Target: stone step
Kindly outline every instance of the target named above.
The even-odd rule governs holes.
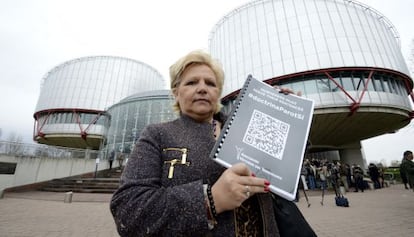
[[[102,188],[109,189],[117,189],[119,185],[117,184],[100,184],[82,185],[64,184],[58,185],[60,184],[47,184],[41,189],[50,188],[71,188],[75,189],[75,188],[94,189],[98,189]]]
[[[42,189],[42,191],[55,192],[67,192],[71,191],[75,193],[114,193],[116,189],[110,189],[112,188],[107,189],[101,188],[97,189],[83,188],[78,188],[58,187],[54,188],[46,187]]]
[[[64,178],[60,179],[54,179],[48,182],[53,183],[76,183],[80,184],[85,183],[85,184],[90,183],[119,183],[119,178],[79,178]]]
[[[43,191],[62,192],[67,192],[69,191],[83,193],[112,193],[119,187],[119,183],[121,174],[115,170],[101,172],[97,178],[84,177],[80,176],[49,180],[51,181],[45,183],[39,190]]]

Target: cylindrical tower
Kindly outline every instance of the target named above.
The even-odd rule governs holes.
[[[132,95],[111,106],[107,111],[111,116],[110,125],[108,132],[105,150],[107,154],[112,151],[124,153],[128,156],[139,136],[142,130],[147,124],[158,123],[172,120],[178,117],[173,108],[174,101],[170,90],[153,90]]]
[[[108,125],[106,109],[121,99],[133,94],[148,90],[165,89],[165,83],[161,74],[156,70],[147,64],[127,58],[108,56],[95,56],[75,59],[64,63],[54,68],[43,77],[41,91],[34,115],[35,120],[34,139],[39,143],[53,145],[83,148],[99,149]]]
[[[305,97],[315,99],[315,114],[311,130],[310,137],[313,149],[340,149],[363,139],[398,130],[408,124],[413,115],[412,109],[408,95],[412,95],[413,83],[400,49],[399,36],[395,28],[387,18],[373,9],[356,1],[344,0],[257,0],[244,5],[232,11],[223,17],[211,31],[209,39],[209,49],[212,55],[221,61],[225,70],[226,78],[224,92],[224,102],[231,100],[246,78],[250,74],[271,84],[281,85],[302,91]]]

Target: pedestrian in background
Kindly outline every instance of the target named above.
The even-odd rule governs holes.
[[[108,158],[109,166],[109,170],[113,169],[112,168],[113,163],[115,156],[115,152],[113,149],[110,153],[109,157]]]
[[[363,172],[362,168],[358,165],[354,164],[353,169],[353,176],[354,178],[355,188],[354,192],[358,192],[360,189],[363,193],[365,188],[364,186],[363,177]]]
[[[414,168],[413,155],[412,151],[411,151],[408,150],[404,152],[405,161],[404,159],[401,165],[403,172],[405,172],[409,186],[414,190]]]
[[[379,180],[379,172],[378,168],[374,163],[370,163],[368,167],[368,169],[369,175],[374,185],[374,189],[378,189],[382,187],[381,186]]]
[[[404,167],[403,166],[403,165],[405,162],[407,158],[407,154],[408,154],[410,153],[405,153],[408,151],[404,152],[402,160],[400,166],[400,176],[404,185],[405,189],[409,189],[408,180],[406,172]]]

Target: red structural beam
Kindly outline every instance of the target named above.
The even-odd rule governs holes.
[[[96,122],[100,117],[101,116],[107,112],[104,111],[94,110],[71,108],[73,109],[67,108],[54,108],[56,109],[51,109],[39,111],[34,114],[35,122],[35,128],[36,134],[33,136],[35,137],[37,136],[44,137],[45,135],[42,131],[43,128],[52,114],[58,113],[69,112],[73,114],[74,115],[76,124],[78,124],[79,128],[79,133],[82,139],[86,140],[88,134],[87,132],[93,123],[94,125]],[[80,113],[96,114],[91,121],[90,121],[85,129],[83,129],[80,117]],[[42,122],[40,126],[39,125],[39,118],[46,114],[46,116]]]
[[[368,88],[369,83],[371,83],[373,74],[376,72],[380,72],[398,76],[404,80],[405,85],[407,92],[411,97],[411,98],[414,103],[414,95],[412,90],[413,86],[413,83],[410,77],[400,72],[393,70],[381,68],[365,67],[341,67],[337,68],[333,68],[314,70],[309,71],[290,74],[265,80],[263,81],[271,85],[277,84],[277,82],[290,79],[308,75],[312,74],[319,75],[324,75],[338,87],[345,95],[348,98],[352,101],[349,107],[350,115],[353,115],[359,108],[362,100]],[[369,71],[369,75],[364,82],[364,87],[361,94],[358,98],[354,98],[331,76],[332,73],[339,72],[348,72],[350,71]],[[237,90],[222,98],[222,102],[230,99],[236,97],[240,90]]]

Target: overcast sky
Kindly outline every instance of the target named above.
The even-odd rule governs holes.
[[[11,133],[21,136],[24,142],[32,142],[34,122],[33,115],[40,91],[41,79],[48,71],[66,61],[85,56],[108,55],[126,57],[144,62],[160,71],[168,81],[168,68],[177,58],[194,49],[207,49],[208,45],[207,39],[210,31],[220,18],[233,9],[249,1],[243,0],[91,0],[0,0],[0,126],[2,133],[0,139],[7,140]],[[361,2],[367,4],[387,17],[396,28],[400,35],[403,55],[408,58],[411,40],[414,39],[414,31],[412,27],[414,3],[412,0],[366,0]],[[362,142],[367,161],[383,161],[400,160],[402,152],[407,149],[414,150],[414,129],[404,129],[399,133],[379,137]]]

